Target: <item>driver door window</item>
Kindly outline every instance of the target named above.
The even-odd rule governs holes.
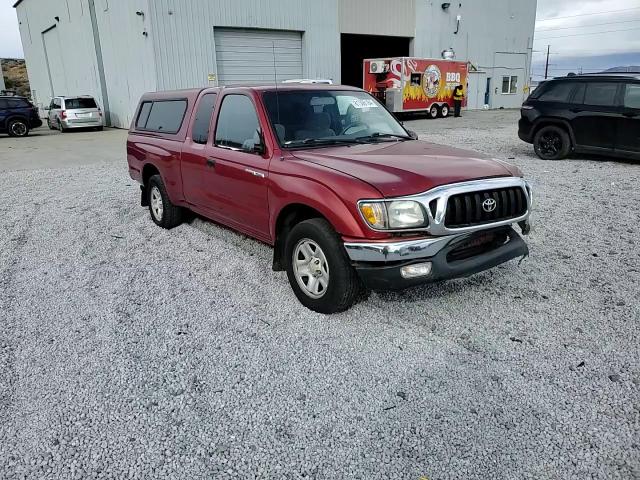
[[[219,147],[250,152],[253,152],[254,148],[260,141],[259,132],[259,124],[257,114],[253,103],[246,95],[228,95],[224,97],[218,118],[215,139],[215,145]]]

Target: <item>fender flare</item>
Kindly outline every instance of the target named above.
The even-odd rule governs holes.
[[[576,142],[574,133],[572,128],[570,124],[567,120],[559,118],[549,117],[543,117],[535,120],[533,124],[531,139],[533,141],[538,131],[542,128],[549,125],[561,125],[565,128],[569,135],[571,141],[572,147],[576,147]]]

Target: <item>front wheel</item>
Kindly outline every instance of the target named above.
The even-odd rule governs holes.
[[[566,158],[570,151],[571,147],[571,143],[569,135],[563,128],[554,125],[550,125],[540,129],[534,136],[534,150],[538,157],[544,160],[558,160]]]
[[[440,113],[440,110],[437,104],[434,104],[430,107],[429,112],[429,117],[432,119],[437,119]]]
[[[359,279],[348,258],[340,237],[326,220],[320,217],[300,222],[290,231],[285,243],[285,253],[287,260],[287,275],[291,286],[298,300],[306,307],[319,313],[330,314],[347,310],[356,302],[360,289]]]
[[[8,125],[8,132],[9,136],[14,137],[26,137],[29,132],[29,128],[27,124],[24,120],[20,119],[16,119],[10,121]]]

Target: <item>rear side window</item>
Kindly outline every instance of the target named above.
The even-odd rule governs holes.
[[[640,109],[640,84],[626,84],[626,90],[624,100],[624,106],[627,108]]]
[[[242,149],[251,149],[259,140],[257,133],[259,126],[256,110],[252,102],[247,96],[241,95],[226,95],[223,100],[218,119],[215,140],[216,145]]]
[[[142,104],[136,125],[140,129],[164,133],[178,133],[182,124],[187,106],[187,100],[161,100],[163,101],[146,102]]]
[[[0,108],[22,108],[31,106],[29,102],[25,99],[13,98],[7,98],[3,99],[0,99]]]
[[[592,83],[587,83],[584,100],[584,105],[601,106],[613,106],[615,103],[615,98],[618,85],[617,83],[596,82]]]
[[[199,103],[192,129],[192,138],[195,143],[206,144],[208,139],[211,119],[217,95],[214,92],[203,96]]]
[[[97,108],[97,104],[93,98],[69,98],[65,99],[65,109],[86,109]]]
[[[549,83],[544,91],[539,95],[538,100],[546,102],[554,102],[567,103],[576,84],[575,82],[557,82],[553,83]]]
[[[136,125],[139,128],[145,128],[148,119],[152,104],[152,102],[144,102],[141,106]]]

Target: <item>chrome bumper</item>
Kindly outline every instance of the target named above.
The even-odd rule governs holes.
[[[386,242],[345,242],[344,247],[351,261],[356,262],[392,262],[423,259],[436,256],[442,250],[452,243],[457,243],[466,238],[478,233],[478,231],[467,233],[402,241]],[[529,219],[519,222],[523,234],[528,234],[530,229]],[[492,227],[484,230],[490,230],[496,227]]]
[[[383,243],[346,242],[344,245],[350,259],[355,262],[389,262],[418,259],[434,256],[452,241],[469,236],[470,234],[448,235],[447,236],[397,242]]]

